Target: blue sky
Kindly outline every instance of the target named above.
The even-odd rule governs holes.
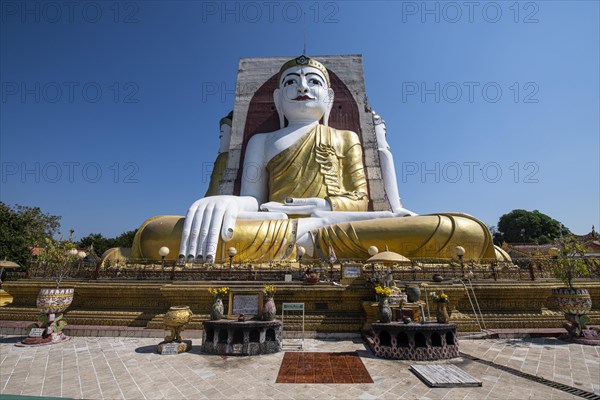
[[[466,2],[285,2],[105,1],[64,3],[1,1],[0,69],[2,86],[0,108],[1,202],[41,207],[48,213],[62,216],[62,231],[74,228],[78,238],[96,231],[110,237],[139,226],[146,218],[156,215],[183,215],[191,203],[203,195],[209,182],[202,170],[213,163],[218,147],[218,120],[233,108],[238,59],[244,57],[293,56],[301,54],[306,30],[308,55],[363,54],[366,88],[370,103],[386,120],[404,207],[419,213],[462,211],[476,216],[489,225],[495,225],[501,215],[514,209],[541,210],[581,235],[600,225],[599,60],[599,3],[595,1]],[[217,87],[217,95],[206,89]]]

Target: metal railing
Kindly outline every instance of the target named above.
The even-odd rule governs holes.
[[[228,263],[211,265],[178,265],[172,261],[163,263],[159,260],[129,260],[125,263],[103,266],[95,263],[75,262],[68,266],[64,279],[103,280],[162,280],[191,281],[214,280],[237,281],[283,281],[286,274],[291,274],[293,280],[303,279],[308,268],[318,273],[322,280],[340,280],[343,265],[361,265],[365,276],[371,280],[380,281],[391,279],[402,281],[410,281],[453,280],[465,277],[473,281],[524,281],[553,279],[553,269],[559,261],[551,259],[520,258],[511,263],[491,263],[441,259],[413,259],[411,264],[399,265],[388,265],[365,263],[361,260],[339,260],[333,265],[323,261],[303,259],[301,265],[298,261],[266,264],[232,263],[231,268]],[[41,262],[32,262],[26,270],[5,273],[3,280],[12,280],[26,278],[54,278],[54,271]],[[588,279],[600,279],[600,258],[590,258],[586,260],[590,273]]]

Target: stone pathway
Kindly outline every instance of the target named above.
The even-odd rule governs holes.
[[[524,339],[511,339],[461,342],[461,350],[469,355],[512,368],[532,375],[536,375],[559,383],[571,386],[600,395],[600,346],[585,346],[566,343],[554,338],[526,338]]]
[[[60,345],[26,348],[13,346],[22,337],[4,337],[0,342],[0,394],[97,399],[322,399],[328,398],[390,399],[582,399],[564,392],[465,357],[451,361],[470,374],[484,382],[482,387],[474,388],[430,389],[408,370],[411,362],[375,358],[359,339],[338,341],[306,340],[305,351],[332,352],[357,351],[373,380],[374,384],[279,384],[275,382],[284,353],[252,357],[225,357],[200,354],[200,340],[194,340],[195,346],[191,352],[175,356],[161,356],[154,353],[156,344],[161,340],[150,338],[97,337],[76,337]],[[463,340],[459,344],[463,353],[586,390],[600,395],[600,348],[562,343],[555,339],[528,339]]]

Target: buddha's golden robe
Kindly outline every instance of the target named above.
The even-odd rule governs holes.
[[[269,201],[284,202],[286,198],[327,198],[334,211],[367,211],[368,207],[367,185],[364,173],[361,144],[356,134],[350,131],[338,130],[321,125],[318,125],[295,143],[271,159],[267,164],[269,192]],[[264,261],[295,258],[295,247],[298,219],[286,220],[254,221],[238,221],[235,226],[233,239],[226,243],[226,247],[235,247],[241,260]],[[223,257],[224,249],[220,240],[216,259]]]
[[[368,207],[367,185],[364,172],[361,143],[354,132],[334,129],[322,125],[318,125],[294,144],[271,159],[266,166],[269,178],[269,201],[284,202],[286,198],[325,198],[331,205],[333,211],[367,211]]]
[[[372,219],[334,224],[310,232],[315,244],[316,256],[326,256],[331,245],[338,258],[368,258],[367,248],[374,245],[381,249],[386,247],[408,257],[453,258],[455,246],[460,245],[466,249],[465,259],[496,259],[496,255],[490,234],[486,226],[475,218],[465,214],[449,213],[422,216]],[[300,198],[318,197],[327,199],[335,211],[367,211],[368,203],[367,188],[362,157],[362,147],[356,133],[318,125],[292,146],[273,157],[266,166],[269,177],[269,201],[284,202],[287,197]],[[232,240],[224,244],[220,238],[216,255],[217,261],[226,259],[225,248],[234,247],[238,250],[236,260],[254,262],[292,259],[296,257],[296,236],[298,219],[293,218],[284,220],[237,220]],[[166,216],[147,220],[138,231],[134,240],[131,257],[136,258],[158,258],[158,249],[162,246],[179,249],[184,217]],[[171,254],[169,258],[174,259],[178,254]]]
[[[220,183],[223,177],[225,171],[228,158],[228,152],[220,153],[214,163],[207,192],[205,193],[205,197],[211,196],[218,195],[218,191]]]

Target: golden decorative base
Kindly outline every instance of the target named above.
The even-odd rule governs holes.
[[[208,318],[212,298],[207,288],[226,285],[232,289],[262,291],[264,282],[239,282],[101,281],[65,281],[62,286],[75,288],[74,301],[64,315],[71,325],[99,325],[141,327],[163,329],[165,315],[171,306],[189,303],[193,315],[186,329],[202,329],[202,321]],[[276,282],[278,291],[275,300],[277,309],[281,311],[281,302],[305,303],[305,331],[359,332],[365,323],[374,322],[376,318],[376,307],[367,308],[363,304],[375,302],[374,291],[365,285],[342,285],[336,286],[322,283],[308,286],[298,282]],[[485,327],[489,329],[516,328],[561,328],[565,317],[547,301],[553,288],[563,286],[557,281],[536,281],[532,282],[474,282],[473,286],[483,315]],[[4,289],[15,298],[12,304],[0,308],[0,321],[33,321],[37,320],[36,298],[40,288],[49,286],[46,280],[20,280],[3,283]],[[443,290],[450,298],[449,308],[452,312],[450,322],[456,323],[459,331],[479,332],[479,325],[462,284],[442,283],[429,283],[428,291]],[[600,324],[600,285],[598,281],[577,281],[576,286],[589,290],[594,305],[589,314],[591,326]],[[285,315],[285,331],[302,330],[302,315]],[[435,319],[435,311],[430,301],[430,315]],[[425,315],[428,307],[424,303]]]

